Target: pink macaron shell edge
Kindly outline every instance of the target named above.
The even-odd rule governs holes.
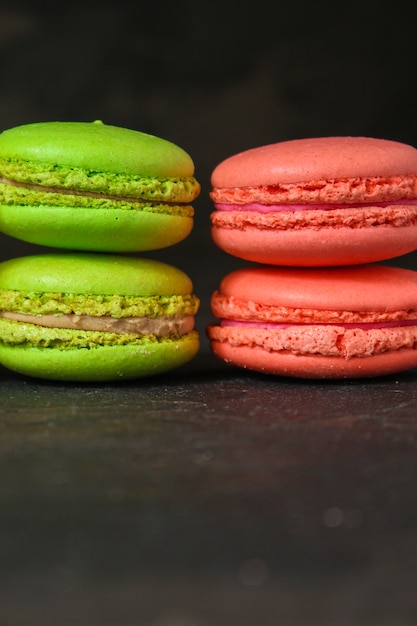
[[[217,246],[228,254],[244,260],[265,264],[292,266],[327,266],[361,264],[388,260],[411,252],[417,249],[417,224],[399,227],[387,226],[353,229],[346,227],[335,228],[325,226],[318,229],[284,230],[263,230],[252,226],[241,229],[234,229],[211,226],[211,238]]]
[[[225,342],[211,341],[210,345],[214,355],[230,365],[249,370],[277,376],[311,379],[337,379],[366,378],[394,374],[409,370],[417,366],[417,350],[404,349],[397,351],[393,351],[366,357],[353,357],[349,359],[333,356],[311,355],[297,355],[286,353],[269,352],[261,348],[241,345],[233,346]]]

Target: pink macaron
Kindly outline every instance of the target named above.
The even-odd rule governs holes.
[[[397,373],[417,366],[417,271],[374,264],[356,266],[327,268],[290,268],[267,266],[255,266],[234,271],[223,279],[218,290],[213,294],[211,303],[213,315],[220,320],[206,329],[213,352],[221,359],[236,366],[268,374],[318,379],[333,379],[367,377]]]
[[[327,266],[361,264],[390,259],[417,250],[417,149],[409,145],[389,140],[364,137],[323,137],[287,141],[247,150],[224,160],[213,170],[211,198],[216,210],[211,214],[212,238],[219,247],[231,255],[247,260],[265,264],[292,266]]]

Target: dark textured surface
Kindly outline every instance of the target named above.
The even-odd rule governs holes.
[[[27,379],[0,370],[0,626],[336,626],[415,626],[417,619],[417,375],[415,371],[396,377],[352,382],[310,382],[267,377],[230,368],[210,356],[204,330],[210,318],[209,297],[225,273],[243,264],[215,249],[209,237],[210,172],[220,160],[240,150],[289,138],[336,134],[384,137],[417,145],[415,117],[415,24],[407,10],[364,1],[339,5],[325,1],[284,3],[259,0],[253,5],[220,2],[130,3],[3,0],[0,6],[0,130],[36,120],[100,120],[160,135],[177,143],[191,153],[203,191],[196,203],[195,230],[185,242],[150,256],[173,263],[190,274],[202,303],[197,325],[202,337],[202,353],[187,367],[160,378],[115,385],[64,385]],[[43,250],[0,235],[0,259]],[[416,269],[415,252],[391,263]]]
[[[169,375],[140,382],[99,386],[58,384],[21,378],[4,371],[0,387],[0,505],[0,616],[2,624],[142,624],[172,626],[319,624],[413,625],[417,614],[416,582],[417,532],[416,478],[417,472],[417,380],[415,372],[371,381],[310,382],[273,378],[230,368],[204,353],[191,364]]]

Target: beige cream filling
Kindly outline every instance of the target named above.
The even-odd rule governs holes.
[[[114,318],[110,316],[95,316],[71,314],[67,315],[48,315],[34,316],[17,312],[1,311],[0,317],[16,321],[54,328],[61,328],[78,330],[97,331],[109,332],[123,334],[150,334],[158,336],[163,336],[171,334],[182,335],[192,331],[194,327],[194,316],[189,316],[178,318],[164,317],[154,318],[136,317],[118,318]]]

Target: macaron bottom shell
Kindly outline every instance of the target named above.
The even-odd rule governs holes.
[[[391,259],[413,251],[417,246],[417,224],[400,227],[380,226],[365,228],[332,227],[312,228],[289,231],[264,230],[253,227],[238,229],[212,227],[211,231],[212,239],[219,248],[231,255],[245,260],[265,264],[299,267],[316,267],[363,264]]]
[[[180,242],[189,235],[193,227],[193,218],[184,216],[148,211],[112,209],[74,208],[39,206],[32,207],[0,205],[0,230],[5,234],[20,240],[35,244],[66,249],[100,252],[135,252],[162,249]]]
[[[0,362],[4,367],[23,375],[44,379],[79,382],[102,382],[141,378],[163,373],[188,363],[199,351],[199,336],[195,330],[177,339],[168,339],[136,345],[97,346],[89,349],[83,348],[66,349],[44,348],[27,344],[15,345],[0,344]]]
[[[217,341],[211,341],[211,349],[216,356],[231,365],[265,374],[306,379],[344,379],[365,378],[395,374],[417,367],[417,350],[405,349],[377,354],[365,357],[354,357],[347,359],[342,357],[319,355],[298,355],[287,353],[270,352],[258,347],[239,345],[234,345]]]

